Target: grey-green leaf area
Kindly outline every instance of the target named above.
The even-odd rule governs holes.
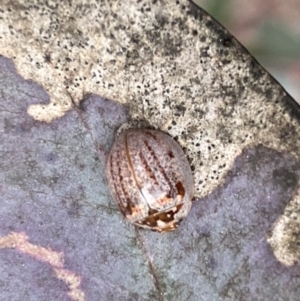
[[[220,185],[205,197],[196,199],[188,216],[174,232],[163,234],[136,228],[124,220],[109,193],[104,173],[105,155],[112,144],[118,128],[131,119],[130,106],[121,105],[114,99],[106,99],[96,94],[86,94],[80,105],[76,105],[63,116],[49,123],[34,120],[27,112],[27,108],[32,104],[49,102],[49,96],[42,86],[20,75],[11,59],[0,55],[0,300],[46,300],[183,301],[215,301],[250,300],[297,301],[300,295],[300,268],[297,264],[287,267],[277,260],[267,242],[267,235],[272,231],[275,221],[280,217],[299,186],[300,168],[298,143],[291,140],[299,134],[289,135],[288,127],[282,127],[273,120],[264,120],[271,134],[281,131],[282,139],[294,153],[274,149],[260,143],[247,146],[234,160],[233,164]],[[9,245],[2,239],[11,233],[26,233],[31,246],[44,249],[31,249],[26,245]],[[299,129],[299,107],[286,95],[286,112],[293,121],[290,131]],[[74,287],[60,277],[58,270],[76,274],[80,280],[76,287],[82,295],[70,295]],[[220,36],[214,40],[221,47],[231,42],[222,31],[218,31],[219,25],[210,19],[208,29]],[[41,260],[46,253],[45,249],[62,254],[64,258],[63,269],[58,267],[50,260]],[[228,119],[234,121],[239,100],[231,102],[216,114],[228,114]],[[257,90],[263,108],[266,95],[272,89],[281,91],[278,83],[273,81],[268,89]],[[238,87],[244,79],[247,86],[247,78],[242,74],[234,74],[233,81]],[[234,137],[235,129],[233,121],[224,131]],[[262,82],[266,71],[259,69],[254,75]],[[256,62],[249,56],[247,62],[256,68]],[[158,7],[161,1],[148,1],[152,5]],[[166,55],[166,62],[172,61],[172,56]],[[194,82],[195,87],[201,88],[201,82]],[[194,15],[187,15],[186,22],[192,19]],[[163,48],[156,53],[165,53]],[[35,250],[43,250],[43,255]]]

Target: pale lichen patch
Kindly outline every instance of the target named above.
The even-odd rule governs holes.
[[[272,248],[275,256],[284,264],[288,266],[292,266],[296,263],[300,263],[300,190],[299,188],[294,197],[285,209],[284,214],[275,222],[273,230],[270,233],[268,237],[268,241]]]
[[[55,119],[62,117],[66,112],[72,108],[72,103],[68,103],[64,105],[63,104],[51,102],[50,104],[41,104],[31,105],[28,107],[27,112],[30,116],[36,120],[41,121],[43,121],[49,123]]]

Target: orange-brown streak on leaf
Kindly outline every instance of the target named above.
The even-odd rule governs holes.
[[[42,247],[28,242],[28,236],[23,232],[18,233],[16,232],[12,232],[7,235],[0,238],[0,249],[10,248],[15,249],[23,253],[31,256],[40,261],[47,263],[53,267],[55,273],[57,278],[65,282],[69,288],[68,294],[71,299],[75,301],[84,301],[85,297],[84,293],[79,288],[81,281],[81,277],[64,268],[64,262],[63,253],[59,253],[49,248]]]

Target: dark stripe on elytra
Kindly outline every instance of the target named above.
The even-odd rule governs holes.
[[[151,137],[156,141],[158,141],[156,135],[151,133],[152,132],[146,131],[145,130],[145,134]]]
[[[171,159],[174,158],[174,153],[173,155],[172,151],[168,151],[167,155],[168,153],[168,155]]]
[[[144,141],[144,142],[150,153],[153,157],[155,159],[156,163],[164,177],[169,186],[169,195],[167,195],[167,197],[171,198],[170,193],[171,195],[174,189],[174,188],[171,183],[169,179],[166,174],[164,169],[160,163],[155,153],[155,152],[148,143],[148,141]]]
[[[116,157],[114,161],[118,170],[115,174],[113,171],[113,169],[111,169],[111,174],[113,179],[115,190],[117,193],[119,190],[120,194],[118,192],[116,197],[120,200],[116,203],[120,209],[121,213],[125,216],[127,212],[131,215],[132,211],[131,206],[130,207],[131,200],[127,191],[125,187],[126,187],[124,183],[123,178],[124,178],[122,174],[120,164],[118,164],[119,160],[118,160],[120,155],[117,151],[116,156]],[[123,195],[124,197],[126,202],[126,206],[124,205],[124,201],[121,200]],[[113,163],[111,159],[111,161],[111,166]]]
[[[151,152],[158,163],[158,165],[164,176],[170,188],[170,193],[171,195],[167,195],[167,197],[174,197],[172,196],[175,187],[170,183],[172,183],[167,176],[164,169],[160,164],[154,151],[149,145],[147,141],[145,141],[145,143],[148,148],[148,150],[152,150],[152,152],[150,151]],[[155,135],[150,132],[145,131],[145,134],[149,136],[154,139],[156,143],[163,149],[165,148],[165,145],[163,145],[160,143],[161,139],[157,139],[156,135]],[[168,151],[168,153],[167,153],[170,158],[174,158],[174,155],[172,151]],[[174,174],[173,170],[171,170],[171,174],[173,175]],[[175,178],[174,179],[175,181]]]
[[[156,185],[157,183],[159,187],[159,184],[150,166],[145,158],[143,154],[143,152],[139,151],[139,155],[141,162],[146,170],[146,171],[149,175],[151,179],[152,178],[155,182]]]
[[[175,186],[176,186],[178,193],[178,194],[182,196],[183,199],[185,195],[185,190],[183,185],[182,182],[178,181],[180,182],[177,182]]]
[[[131,170],[134,180],[137,186],[141,193],[142,193],[140,184],[137,179],[134,168],[131,158],[129,150],[128,139],[128,133],[126,133],[125,140],[125,145],[126,157],[128,161],[130,170]]]
[[[118,183],[118,177],[121,182],[123,178],[119,177],[120,169],[120,168],[115,160],[114,161],[112,156],[111,155],[110,166],[110,172],[112,180],[114,187],[114,191],[117,193],[115,193],[118,200],[116,203],[120,209],[121,213],[124,214],[124,207],[120,205],[122,204],[122,203],[120,195],[120,186]],[[116,170],[117,169],[119,170]]]

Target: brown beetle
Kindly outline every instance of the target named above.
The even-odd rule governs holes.
[[[111,193],[121,212],[129,222],[133,223],[138,226],[155,230],[159,232],[166,232],[174,230],[178,226],[178,222],[187,215],[191,207],[194,190],[194,186],[192,172],[189,164],[181,148],[176,141],[172,139],[169,135],[157,130],[143,129],[130,129],[120,134],[115,141],[108,155],[106,166],[106,174]]]

